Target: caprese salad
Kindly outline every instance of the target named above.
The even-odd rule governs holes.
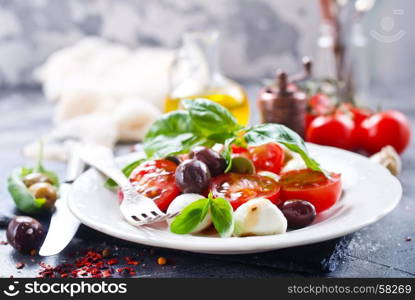
[[[303,141],[296,133],[282,125],[276,124],[263,124],[247,127],[240,126],[229,112],[223,107],[206,99],[183,100],[183,110],[168,113],[154,123],[148,132],[144,141],[145,159],[134,162],[122,169],[139,192],[152,199],[163,212],[180,212],[178,216],[169,222],[170,230],[178,234],[202,234],[214,230],[222,237],[280,234],[286,232],[287,228],[297,229],[310,225],[318,214],[334,205],[340,197],[342,189],[341,175],[323,170],[318,163],[310,157]],[[106,185],[115,186],[110,179]]]

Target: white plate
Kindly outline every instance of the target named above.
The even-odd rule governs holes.
[[[116,194],[106,189],[104,185],[105,178],[96,171],[92,169],[81,175],[74,185],[69,201],[70,209],[85,225],[112,236],[141,244],[203,253],[232,254],[252,253],[320,242],[345,235],[377,221],[396,207],[402,195],[402,189],[398,180],[394,177],[383,167],[358,154],[334,148],[308,144],[309,151],[325,168],[342,174],[344,192],[340,201],[329,210],[319,215],[311,226],[279,235],[246,237],[240,238],[233,237],[227,238],[185,235],[177,235],[170,232],[165,224],[152,227],[135,228],[124,221],[119,211]],[[134,159],[133,155],[118,158],[121,166]]]

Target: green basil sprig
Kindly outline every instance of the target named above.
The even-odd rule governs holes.
[[[227,162],[227,173],[231,168],[231,145],[236,144],[245,146],[250,145],[255,146],[271,142],[281,143],[290,150],[297,153],[301,156],[308,168],[313,170],[322,172],[329,177],[328,173],[322,169],[318,162],[310,156],[303,140],[298,134],[285,126],[280,124],[261,124],[249,127],[241,127],[231,113],[224,107],[212,101],[206,99],[182,100],[183,107],[187,110],[179,110],[166,114],[160,119],[153,124],[144,139],[144,149],[148,158],[159,158],[188,152],[194,147],[200,145],[210,147],[217,143],[224,144],[224,148],[221,154]]]
[[[192,232],[204,219],[209,212],[211,216],[213,225],[221,237],[228,237],[232,235],[234,227],[233,209],[229,202],[222,198],[213,198],[211,192],[207,198],[203,198],[191,203],[183,209],[179,215],[175,218],[170,227],[170,229],[173,233],[180,234],[186,234]]]
[[[13,199],[15,203],[17,208],[21,211],[25,213],[34,214],[43,212],[49,210],[45,207],[46,203],[46,199],[42,198],[35,198],[24,183],[23,181],[24,177],[30,174],[35,173],[40,173],[46,175],[51,181],[53,186],[57,188],[59,187],[59,179],[56,173],[53,172],[44,168],[42,161],[43,157],[42,145],[40,145],[38,159],[36,166],[33,168],[27,168],[23,167],[14,169],[8,178],[8,188],[9,192]]]

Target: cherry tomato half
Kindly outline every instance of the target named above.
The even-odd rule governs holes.
[[[331,207],[337,202],[341,195],[342,188],[340,174],[331,174],[332,178],[330,179],[320,172],[307,169],[303,169],[301,170],[294,170],[282,174],[279,182],[281,186],[280,198],[282,202],[294,199],[299,199],[307,201],[313,204],[317,213],[321,212]]]
[[[306,133],[306,140],[310,142],[325,145],[351,150],[354,148],[354,142],[352,134],[354,129],[354,124],[350,117],[342,114],[336,114],[332,115],[323,115],[316,118],[312,121]]]
[[[175,182],[175,171],[177,166],[173,161],[162,159],[160,160],[154,160],[145,162],[138,166],[132,173],[130,177],[130,180],[137,189],[138,192],[154,200],[160,210],[165,211],[173,200],[180,192],[180,191]]]
[[[385,146],[389,145],[393,146],[398,153],[402,153],[408,146],[411,134],[411,130],[409,122],[405,115],[398,111],[394,110],[390,110],[375,114],[363,121],[361,125],[363,133],[362,145],[365,151],[371,154],[378,152]]]
[[[275,143],[268,143],[263,145],[257,146],[249,146],[248,149],[251,159],[254,164],[257,171],[269,171],[274,173],[279,174],[282,168],[284,163],[285,157],[284,149]]]
[[[214,197],[221,197],[227,199],[235,210],[242,204],[251,199],[259,197],[263,197],[269,199],[272,203],[278,204],[280,188],[278,183],[272,179],[268,177],[252,174],[225,173],[212,179],[211,186],[210,188]]]

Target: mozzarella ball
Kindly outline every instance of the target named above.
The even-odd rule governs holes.
[[[178,196],[172,201],[168,208],[167,213],[173,213],[178,212],[184,209],[185,207],[194,202],[205,197],[201,195],[193,193],[186,193]],[[212,222],[211,221],[210,213],[208,212],[205,218],[199,224],[191,233],[196,233],[202,231],[210,226]],[[174,219],[174,218],[169,220],[169,225]]]
[[[285,233],[287,228],[287,220],[277,206],[272,203],[267,199],[263,198],[257,198],[246,202],[237,208],[237,209],[234,213],[235,226],[234,235],[239,236],[266,235],[278,234]]]

